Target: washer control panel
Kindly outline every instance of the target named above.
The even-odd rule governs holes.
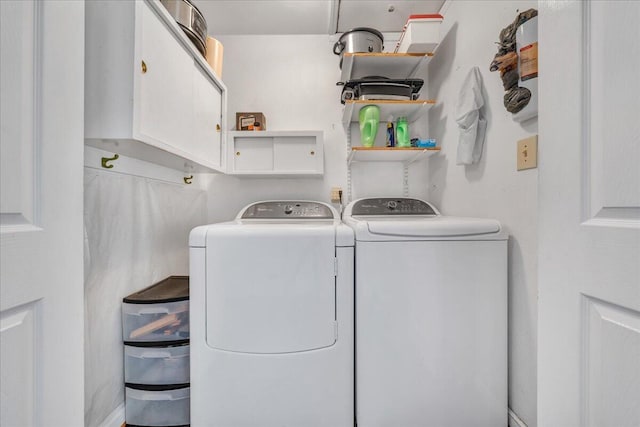
[[[437,214],[433,207],[427,203],[421,200],[408,198],[373,198],[369,199],[363,199],[358,201],[352,206],[352,216],[360,215],[431,215],[435,216]]]
[[[288,219],[292,218],[301,219],[335,219],[332,210],[327,206],[319,202],[297,201],[270,201],[256,203],[247,207],[240,217],[243,219]]]

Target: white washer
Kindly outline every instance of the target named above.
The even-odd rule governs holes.
[[[424,201],[404,198],[376,198],[355,200],[345,208],[344,222],[355,230],[356,246],[356,417],[358,427],[507,426],[507,237],[496,220],[446,217]]]
[[[304,201],[265,201],[246,206],[232,222],[196,227],[190,235],[191,415],[191,424],[195,427],[293,426],[352,427],[354,420],[354,371],[353,278],[354,242],[352,230],[340,222],[338,213],[325,203]]]

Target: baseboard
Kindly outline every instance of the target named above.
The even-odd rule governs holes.
[[[120,427],[124,425],[125,421],[125,406],[122,402],[112,413],[103,420],[99,427]]]
[[[101,423],[99,427],[123,427],[125,420],[125,412],[124,403],[122,403]],[[508,411],[508,423],[509,427],[528,427],[510,408]]]
[[[508,423],[509,427],[527,427],[527,426],[510,408],[508,411]]]

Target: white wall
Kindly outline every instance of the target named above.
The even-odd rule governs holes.
[[[213,176],[209,192],[209,218],[211,222],[231,219],[245,205],[256,200],[296,198],[329,201],[330,187],[344,185],[346,173],[345,161],[335,161],[346,158],[346,152],[339,105],[340,88],[335,85],[339,78],[337,59],[330,51],[329,36],[218,36],[224,47],[223,80],[228,89],[228,114],[227,129],[235,129],[235,113],[245,111],[264,112],[268,130],[324,130],[325,154],[325,178],[291,179],[251,179],[226,176]]]
[[[442,145],[442,153],[429,159],[429,199],[445,214],[498,218],[510,234],[509,249],[509,406],[529,427],[536,426],[537,242],[537,169],[516,172],[516,141],[537,133],[537,117],[522,124],[514,122],[502,104],[504,91],[498,72],[489,73],[489,66],[496,52],[500,30],[510,24],[519,12],[537,7],[537,1],[453,1],[445,4],[444,16],[443,41],[428,67],[429,95],[439,102],[430,112],[430,127],[433,135]],[[488,124],[483,155],[479,164],[465,167],[455,165],[458,133],[454,117],[454,108],[462,81],[472,66],[479,66],[483,78],[486,107],[484,111]]]
[[[209,194],[209,218],[211,222],[231,219],[245,205],[257,200],[294,198],[311,199],[329,202],[331,187],[338,186],[343,188],[346,200],[347,183],[346,150],[347,138],[342,122],[341,87],[335,85],[340,80],[339,58],[331,52],[336,38],[325,35],[297,35],[293,36],[217,36],[224,46],[223,80],[228,89],[228,129],[235,128],[235,112],[257,111],[265,113],[268,130],[324,130],[325,156],[325,173],[323,178],[309,179],[252,179],[221,176],[213,176]],[[402,194],[402,167],[379,164],[372,165],[358,165],[354,167],[354,197],[378,194]],[[426,196],[425,173],[419,171],[411,176],[418,184],[409,187]],[[358,133],[356,125],[353,129],[356,139]],[[423,161],[422,170],[427,165]]]
[[[121,310],[122,298],[172,275],[188,275],[188,234],[193,227],[205,223],[206,192],[196,187],[167,183],[155,180],[85,168],[84,216],[85,226],[85,426],[98,426],[124,402],[123,346],[122,341]]]

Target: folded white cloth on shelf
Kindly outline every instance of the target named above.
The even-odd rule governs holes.
[[[455,109],[455,119],[459,129],[459,139],[456,164],[461,165],[467,165],[478,162],[481,156],[487,123],[486,119],[479,113],[484,104],[484,99],[482,93],[482,80],[479,68],[476,66],[471,69],[463,82],[458,98]]]

